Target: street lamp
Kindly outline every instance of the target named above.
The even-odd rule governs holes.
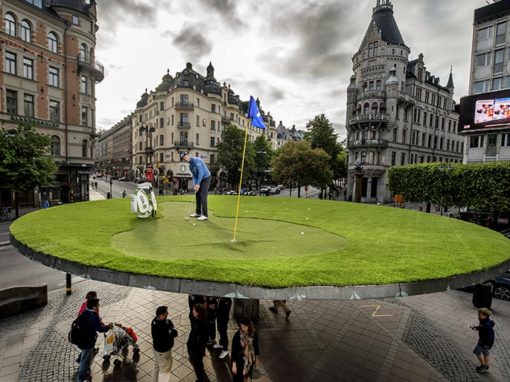
[[[152,125],[142,124],[142,125],[139,130],[141,136],[145,135],[145,147],[146,165],[145,169],[147,174],[147,169],[150,168],[152,169],[152,165],[154,150],[152,146],[152,135],[156,130]],[[150,157],[150,162],[149,160]]]

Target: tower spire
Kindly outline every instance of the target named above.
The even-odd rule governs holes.
[[[448,90],[449,89],[454,89],[453,72],[452,74],[453,68],[453,66],[451,66],[450,74],[449,77],[447,85]]]

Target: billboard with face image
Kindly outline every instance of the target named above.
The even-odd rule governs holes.
[[[467,130],[478,129],[510,127],[510,90],[506,90],[495,92],[482,94],[465,97],[461,99],[459,126],[460,130]]]

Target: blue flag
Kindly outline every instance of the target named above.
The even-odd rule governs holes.
[[[255,100],[252,95],[251,97],[250,95],[250,99],[248,111],[248,118],[252,120],[251,121],[252,126],[263,129],[265,129],[265,125],[261,116],[259,109]]]

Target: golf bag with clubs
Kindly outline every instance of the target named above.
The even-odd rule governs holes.
[[[147,218],[151,216],[155,216],[157,211],[157,203],[153,188],[151,183],[146,182],[138,185],[136,189],[131,196],[131,211],[136,214],[138,218]]]

